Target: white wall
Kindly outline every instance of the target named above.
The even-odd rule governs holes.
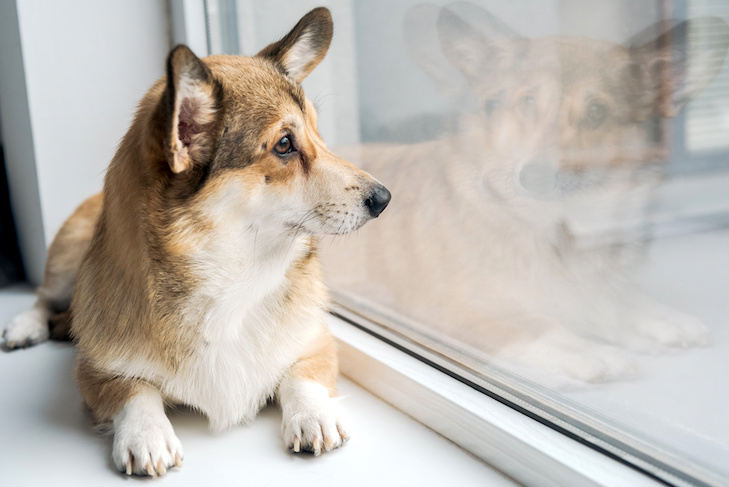
[[[0,112],[12,202],[24,261],[30,280],[37,283],[42,277],[43,252],[64,220],[83,199],[101,189],[104,171],[130,122],[138,101],[149,86],[164,73],[164,62],[169,46],[168,18],[165,0],[63,0],[18,0],[0,2]]]

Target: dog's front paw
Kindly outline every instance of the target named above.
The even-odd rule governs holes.
[[[33,308],[18,315],[8,325],[3,334],[5,340],[5,344],[9,349],[23,348],[31,346],[47,340],[49,336],[48,314],[42,310],[37,308]]]
[[[497,357],[511,363],[528,367],[534,370],[578,380],[587,383],[602,383],[630,378],[636,375],[639,366],[632,360],[616,349],[587,340],[563,330],[555,330],[527,341],[514,344],[497,353]]]
[[[641,305],[635,314],[635,330],[640,336],[665,347],[678,348],[699,347],[708,346],[711,342],[711,335],[709,329],[699,319],[666,306],[646,299]]]
[[[284,416],[282,425],[284,440],[289,449],[293,452],[309,451],[318,457],[323,451],[327,452],[342,446],[349,438],[343,426],[336,399],[329,397],[325,388],[317,384],[308,384],[304,386],[308,390],[291,403],[284,405],[283,412]]]
[[[707,327],[699,319],[675,311],[675,314],[661,317],[649,316],[639,320],[636,327],[639,334],[644,337],[666,347],[677,348],[699,347],[708,346],[711,342],[711,335]]]
[[[143,397],[139,398],[135,397],[114,420],[114,439],[112,456],[114,464],[118,470],[129,475],[134,474],[138,475],[163,476],[171,466],[181,467],[184,456],[180,441],[176,436],[171,424],[164,413],[160,414],[153,408],[148,408]]]

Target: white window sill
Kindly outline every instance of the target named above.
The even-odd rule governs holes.
[[[341,320],[332,316],[328,323],[340,343],[340,372],[365,388],[485,461],[526,485],[551,486],[654,486],[661,485],[645,475],[579,443],[503,404],[436,370],[422,362]]]
[[[219,434],[209,433],[204,417],[188,411],[171,413],[171,420],[185,450],[185,466],[181,469],[171,469],[162,482],[174,481],[174,485],[250,485],[254,486],[327,485],[356,486],[374,485],[465,486],[513,486],[513,482],[466,452],[343,377],[339,383],[352,440],[343,448],[317,458],[307,454],[293,455],[283,445],[280,430],[280,413],[277,407],[267,407],[253,423]],[[69,486],[84,485],[119,485],[124,476],[115,472],[110,461],[111,439],[99,437],[91,428],[72,377],[73,349],[68,344],[46,343],[30,349],[8,353],[0,351],[0,432],[0,485],[9,487],[39,485]],[[0,289],[0,326],[4,326],[14,314],[30,307],[34,298],[29,289]]]

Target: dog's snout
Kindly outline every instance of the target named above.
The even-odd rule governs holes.
[[[382,184],[378,184],[373,190],[365,201],[365,205],[369,210],[370,215],[374,218],[378,217],[386,207],[390,201],[391,197],[391,193]]]
[[[528,164],[521,169],[519,176],[519,180],[522,187],[534,195],[541,196],[549,194],[556,189],[558,176],[557,171],[552,168],[549,164],[539,162]]]

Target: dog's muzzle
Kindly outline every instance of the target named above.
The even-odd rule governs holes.
[[[547,164],[541,163],[529,163],[521,171],[519,175],[519,181],[522,187],[534,196],[541,197],[549,195],[557,188],[558,178],[558,172]]]
[[[364,202],[369,211],[370,215],[374,218],[378,217],[386,207],[390,201],[391,197],[391,193],[382,184],[378,184],[369,196]]]

